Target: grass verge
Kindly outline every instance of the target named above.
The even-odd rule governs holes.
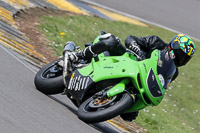
[[[150,107],[146,108],[140,112],[139,116],[135,122],[145,128],[148,132],[155,133],[196,133],[200,131],[200,92],[199,93],[200,80],[199,57],[198,59],[199,50],[198,46],[199,42],[195,42],[197,47],[196,52],[193,59],[191,59],[190,63],[183,67],[179,68],[179,77],[171,85],[168,89],[164,99],[161,104],[155,107]],[[82,16],[76,16],[46,16],[41,18],[41,23],[40,27],[39,27],[50,41],[49,45],[56,50],[56,55],[58,56],[62,54],[63,46],[66,41],[74,41],[78,45],[80,45],[83,49],[83,44],[93,41],[96,36],[99,35],[100,31],[103,30],[121,38],[122,43],[128,35],[142,36],[157,35],[165,41],[168,42],[170,41],[172,37],[176,35],[175,33],[165,30],[161,28],[150,25],[147,27],[143,27],[127,23],[107,20],[96,17]]]

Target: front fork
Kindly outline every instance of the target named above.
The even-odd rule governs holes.
[[[65,44],[63,52],[64,61],[63,66],[63,81],[66,88],[67,86],[67,82],[66,84],[65,76],[69,75],[68,74],[68,68],[69,58],[69,54],[68,53],[70,52],[74,52],[76,48],[76,44],[73,42],[69,41]]]
[[[67,51],[64,51],[63,55],[64,59],[63,68],[63,81],[66,88],[67,86],[67,82],[66,84],[65,76],[68,75],[68,68],[69,56]]]

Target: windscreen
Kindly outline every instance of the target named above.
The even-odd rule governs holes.
[[[159,77],[160,80],[162,85],[163,85],[164,88],[167,88],[168,85],[171,81],[171,79],[174,74],[176,70],[176,67],[174,61],[170,58],[169,53],[167,50],[164,50],[160,52],[160,59],[158,61],[157,70]]]

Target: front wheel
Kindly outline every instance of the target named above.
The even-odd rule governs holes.
[[[63,71],[62,67],[58,65],[58,62],[64,59],[60,58],[42,67],[37,73],[35,77],[35,78],[34,82],[37,89],[43,93],[49,95],[61,93],[63,92],[65,88],[63,80]]]
[[[87,123],[92,123],[101,122],[112,118],[115,117],[130,108],[133,103],[133,100],[131,96],[127,93],[122,93],[117,95],[103,100],[99,99],[99,97],[92,97],[88,99],[84,102],[81,105],[78,110],[78,115],[79,119],[80,119]]]

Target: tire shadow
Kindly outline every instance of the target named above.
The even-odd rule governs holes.
[[[106,133],[120,133],[120,130],[116,129],[113,125],[108,122],[102,122],[98,123],[88,124],[90,126],[101,132]],[[77,115],[77,109],[74,105],[74,107],[67,104],[60,99],[59,99],[54,96],[47,96],[50,98],[64,106],[69,110],[76,115]]]

